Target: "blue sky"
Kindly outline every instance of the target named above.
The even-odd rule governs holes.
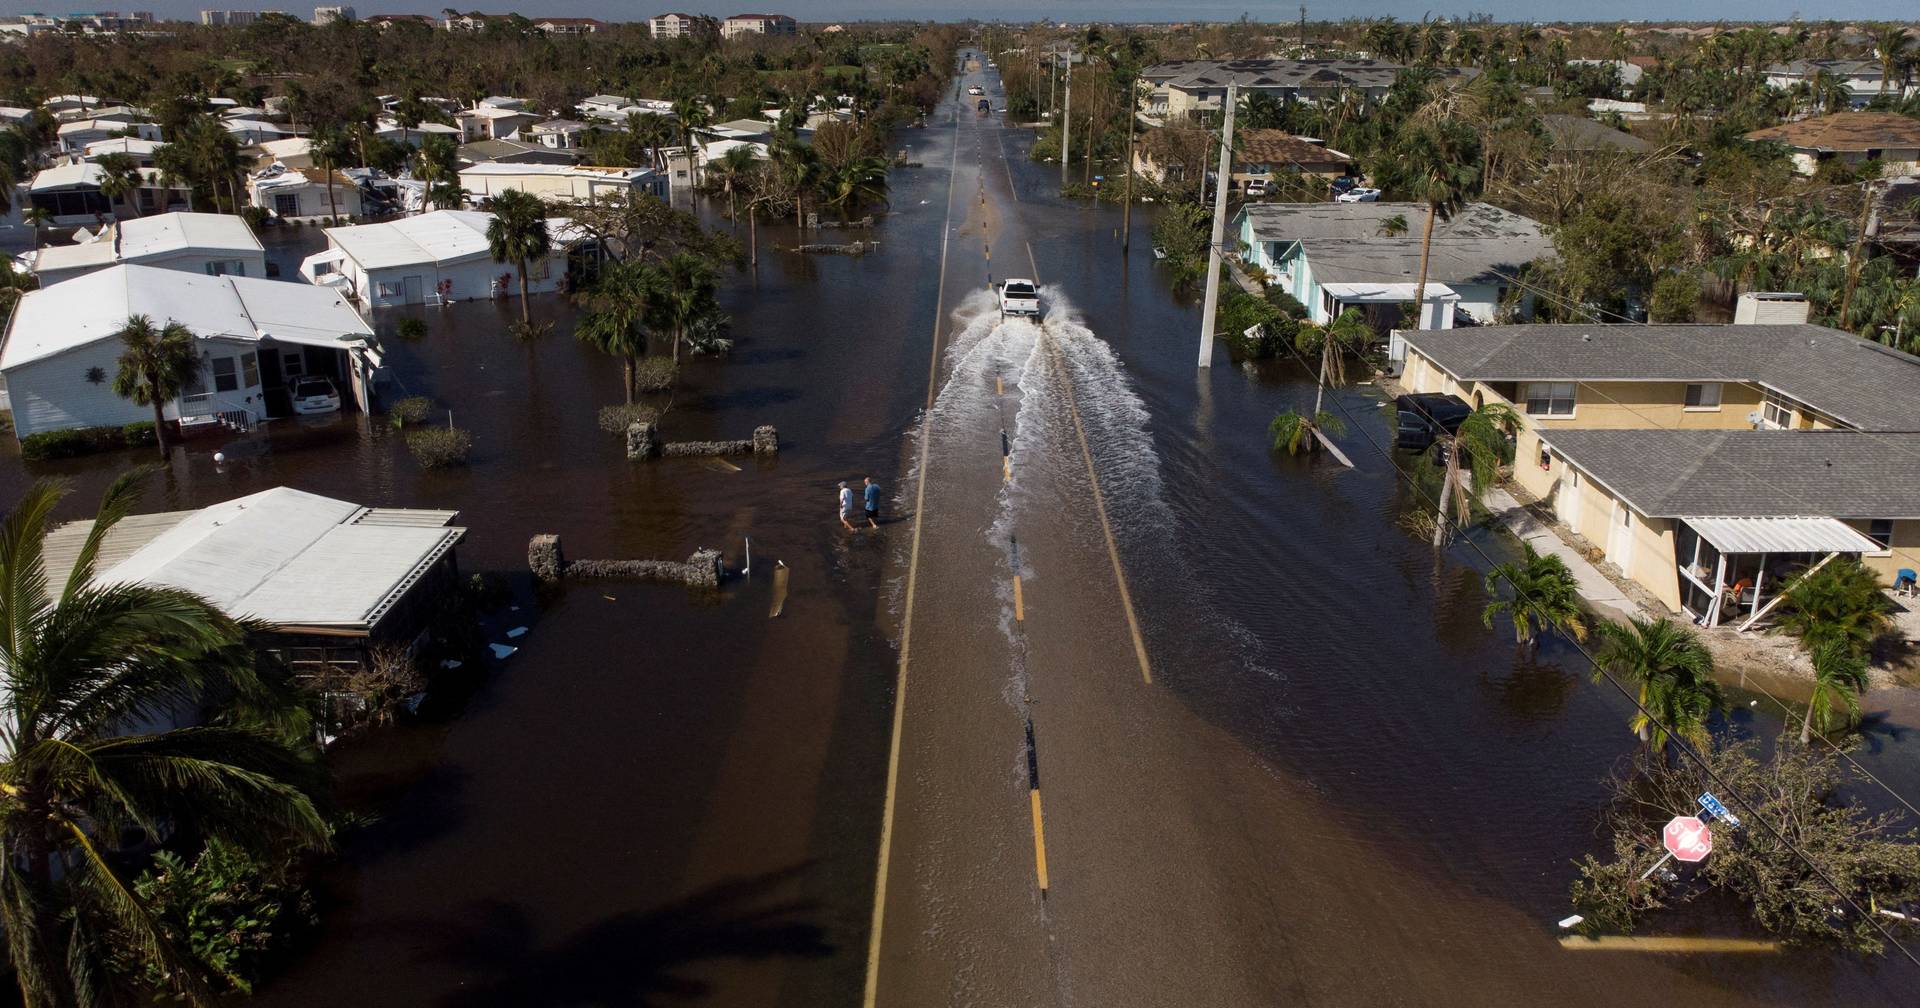
[[[1451,9],[1394,0],[1360,0],[1356,3],[1309,3],[1309,18],[1391,16],[1418,21],[1423,14],[1489,13],[1502,20],[1609,19],[1784,19],[1799,13],[1809,18],[1864,19],[1912,18],[1918,13],[1912,4],[1867,0],[1828,0],[1820,5],[1768,0],[1623,0],[1599,5],[1586,0],[1476,0]],[[1180,19],[1231,20],[1246,12],[1260,20],[1291,20],[1297,16],[1297,4],[1161,0],[1047,0],[1038,3],[999,0],[769,0],[760,6],[805,20],[911,19],[950,20],[969,17],[1026,21],[1043,16],[1060,20],[1164,21]],[[311,15],[311,0],[299,4],[275,0],[0,0],[0,12],[112,9],[150,9],[163,16],[195,19],[200,8],[275,9],[302,16]],[[514,10],[526,15],[587,16],[613,20],[638,20],[658,11],[629,0],[526,0],[476,4],[487,12]],[[354,5],[361,16],[378,13],[437,13],[448,0],[359,0]],[[758,0],[741,0],[720,4],[695,0],[662,0],[658,9],[727,15],[751,8]],[[452,4],[463,9],[476,9],[475,0]]]

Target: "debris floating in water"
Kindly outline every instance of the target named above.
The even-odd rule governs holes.
[[[503,660],[508,657],[517,652],[517,648],[512,646],[498,643],[493,643],[489,645],[493,653],[495,658]]]
[[[506,632],[506,636],[510,639],[514,639],[524,635],[527,631],[527,627],[523,626],[519,626],[511,629]]]
[[[441,662],[441,668],[450,670],[462,667],[463,662],[457,659],[446,659]]]
[[[609,601],[617,601],[617,598],[611,595],[603,593],[603,598]]]

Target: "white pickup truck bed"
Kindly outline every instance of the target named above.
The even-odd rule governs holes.
[[[1001,314],[1005,316],[1036,316],[1040,314],[1040,305],[1036,285],[1032,280],[1016,278],[1011,278],[1002,282],[999,288],[999,302]]]

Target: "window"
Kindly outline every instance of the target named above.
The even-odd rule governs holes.
[[[298,194],[275,194],[273,200],[273,210],[276,215],[283,218],[300,216]]]
[[[1685,408],[1691,410],[1717,410],[1721,407],[1722,387],[1721,383],[1693,383],[1687,385],[1685,391]]]
[[[1869,526],[1866,533],[1879,547],[1881,552],[1890,552],[1894,525],[1893,519],[1874,519],[1869,522]]]
[[[1535,382],[1524,384],[1525,411],[1529,416],[1569,417],[1574,414],[1576,384],[1571,382],[1559,382],[1549,383]]]
[[[257,356],[253,351],[242,354],[241,361],[242,379],[245,386],[256,387],[260,384]]]
[[[245,265],[244,260],[230,260],[208,261],[205,265],[206,274],[213,276],[232,275],[245,276]]]
[[[225,392],[236,391],[238,384],[235,359],[229,357],[217,357],[212,360],[212,370],[216,391]]]
[[[1792,406],[1785,398],[1768,391],[1763,397],[1762,410],[1762,426],[1769,429],[1787,429],[1793,426],[1794,411]]]
[[[376,285],[376,296],[381,299],[396,298],[403,296],[403,288],[400,282],[379,281]]]
[[[302,350],[294,349],[281,349],[281,367],[283,376],[288,383],[292,382],[294,378],[304,373]]]

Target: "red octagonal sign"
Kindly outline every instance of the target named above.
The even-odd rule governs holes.
[[[1663,846],[1674,858],[1686,862],[1699,862],[1709,855],[1713,846],[1712,836],[1706,824],[1695,816],[1676,816],[1663,829]]]

